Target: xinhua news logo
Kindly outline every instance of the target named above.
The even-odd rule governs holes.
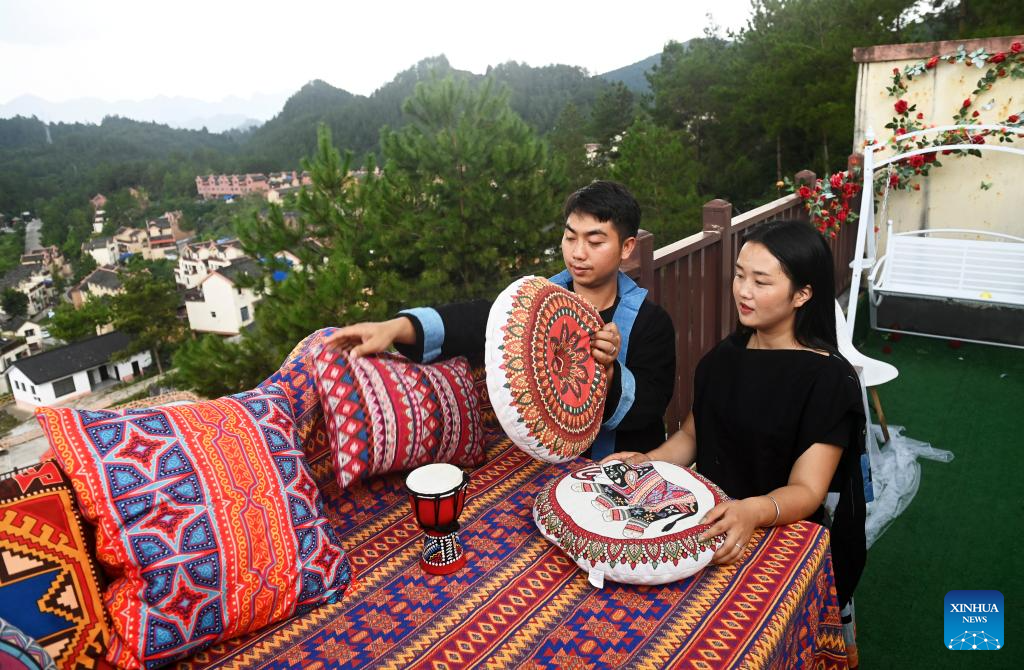
[[[944,646],[950,650],[965,650],[969,651],[998,650],[1004,646],[1004,599],[1001,592],[994,590],[953,590],[946,594],[944,602]]]

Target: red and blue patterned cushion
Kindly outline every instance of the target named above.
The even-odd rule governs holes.
[[[132,668],[158,667],[225,639],[250,632],[340,596],[349,581],[348,561],[322,511],[322,500],[299,448],[287,394],[273,385],[211,401],[177,406],[117,411],[40,408],[36,414],[59,460],[72,480],[83,514],[97,525],[98,558],[118,576],[103,597],[115,631],[106,658],[115,665]]]
[[[456,358],[432,364],[416,364],[402,357],[388,354],[350,358],[348,353],[324,347],[315,358],[316,378],[334,458],[337,481],[342,489],[355,480],[382,473],[412,469],[423,464],[442,462],[471,467],[479,466],[484,461],[483,440],[478,397],[466,358]]]
[[[299,441],[304,446],[314,430],[315,426],[322,416],[321,404],[314,380],[315,369],[313,359],[323,346],[323,340],[336,329],[324,328],[311,333],[295,346],[279,369],[267,378],[260,386],[277,385],[284,391],[291,406]]]
[[[103,606],[99,575],[94,562],[90,534],[78,515],[71,485],[53,460],[10,473],[0,480],[0,622],[5,620],[34,640],[61,669],[98,667],[109,637],[109,628]],[[9,644],[16,648],[17,637],[12,629]],[[0,667],[7,667],[0,657]]]

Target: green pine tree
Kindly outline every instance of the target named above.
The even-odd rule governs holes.
[[[155,276],[146,268],[120,272],[120,277],[124,291],[111,298],[111,315],[114,328],[131,336],[132,340],[128,348],[119,354],[123,358],[142,351],[152,351],[159,373],[163,374],[161,352],[170,349],[180,341],[183,335],[183,323],[177,316],[180,300],[173,279]]]
[[[448,79],[419,84],[403,108],[410,121],[399,131],[382,131],[384,171],[372,190],[373,202],[369,214],[379,242],[377,246],[379,295],[395,305],[491,296],[514,277],[548,270],[552,248],[557,244],[559,209],[568,187],[561,165],[550,157],[546,145],[509,107],[507,90],[497,88],[488,78],[476,90],[466,83]]]
[[[643,227],[654,234],[656,246],[668,244],[700,230],[702,201],[697,190],[698,178],[700,170],[692,148],[687,143],[683,133],[658,126],[649,117],[641,116],[627,130],[619,146],[619,155],[610,169],[612,178],[627,185],[641,204],[643,215]]]

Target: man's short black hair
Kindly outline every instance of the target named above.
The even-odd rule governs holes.
[[[630,237],[634,237],[638,234],[641,215],[641,210],[638,202],[625,186],[616,182],[597,180],[579,189],[570,195],[565,202],[563,216],[566,220],[573,213],[589,214],[601,222],[611,221],[619,236],[621,243]]]

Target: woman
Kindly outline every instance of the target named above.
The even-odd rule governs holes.
[[[731,563],[739,559],[757,527],[771,527],[801,520],[825,523],[824,501],[829,490],[841,493],[831,521],[832,547],[840,605],[849,600],[863,567],[865,557],[863,484],[858,460],[863,447],[863,410],[856,372],[837,352],[832,254],[824,238],[806,222],[772,221],[757,227],[746,239],[737,259],[732,287],[739,322],[735,331],[701,359],[695,374],[693,407],[681,430],[648,454],[625,452],[608,457],[631,463],[659,460],[695,467],[734,499],[713,508],[702,521],[711,524],[704,536],[725,535],[725,540],[713,557],[714,563]]]

